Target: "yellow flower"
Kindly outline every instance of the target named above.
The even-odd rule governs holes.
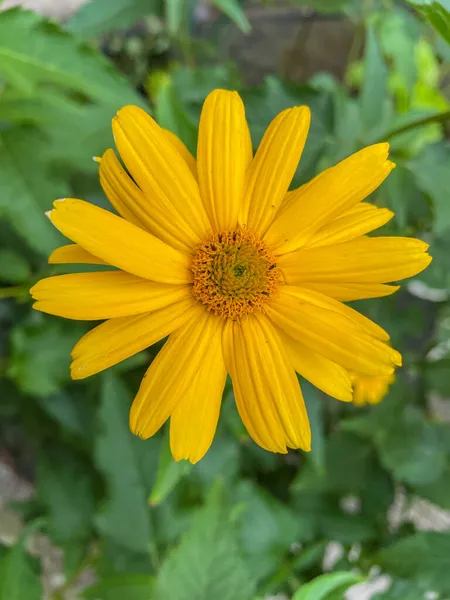
[[[389,375],[373,377],[356,373],[352,373],[351,378],[353,386],[353,404],[359,406],[363,406],[367,404],[379,404],[387,394],[390,386],[394,381],[395,377],[394,373],[390,373]]]
[[[284,453],[290,448],[310,449],[310,427],[296,372],[330,395],[345,401],[352,401],[351,370],[371,376],[388,376],[401,362],[401,355],[387,344],[389,335],[380,327],[342,302],[390,295],[399,288],[385,283],[410,277],[428,266],[427,244],[417,239],[365,236],[394,216],[390,211],[361,201],[380,185],[394,166],[387,158],[389,147],[384,143],[367,147],[295,190],[288,191],[305,143],[310,121],[310,110],[303,106],[283,110],[269,126],[254,156],[242,101],[237,93],[217,89],[206,98],[201,116],[196,160],[177,137],[163,129],[139,107],[125,106],[112,121],[116,145],[130,176],[110,149],[100,159],[100,183],[119,216],[78,199],[57,200],[48,215],[54,225],[75,244],[56,249],[49,258],[50,263],[108,264],[117,269],[96,273],[67,274],[44,279],[32,288],[35,309],[72,319],[106,320],[83,337],[73,349],[72,377],[79,380],[110,367],[169,335],[168,341],[148,369],[130,411],[130,429],[144,439],[152,435],[170,418],[171,449],[175,459],[199,460],[209,448],[215,432],[227,373],[231,376],[238,411],[251,437],[264,449]]]

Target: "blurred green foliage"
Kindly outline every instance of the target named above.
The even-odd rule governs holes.
[[[380,600],[419,600],[432,590],[440,600],[450,595],[450,532],[421,532],[410,522],[394,522],[391,507],[400,493],[407,508],[419,497],[450,511],[450,275],[450,146],[449,139],[450,9],[448,1],[386,1],[322,0],[313,4],[313,19],[340,13],[353,21],[357,32],[343,83],[324,71],[300,84],[271,75],[257,88],[246,88],[235,65],[224,63],[209,41],[194,36],[200,6],[193,0],[92,0],[61,26],[30,12],[14,9],[0,13],[0,383],[1,447],[20,475],[34,482],[35,494],[19,506],[26,527],[14,546],[0,546],[0,600],[36,600],[42,596],[41,567],[27,543],[40,531],[62,550],[64,583],[51,593],[52,600],[60,599],[89,567],[96,580],[81,595],[90,600],[261,600],[270,594],[283,593],[295,600],[337,600],[352,585],[369,578],[375,566],[392,577],[390,589],[375,596]],[[61,267],[47,265],[46,255],[63,240],[43,215],[55,198],[74,195],[106,207],[91,158],[113,144],[109,122],[117,109],[127,103],[140,104],[195,151],[197,122],[205,95],[216,87],[236,89],[243,95],[255,146],[270,120],[283,108],[304,103],[313,109],[311,133],[294,182],[295,186],[365,145],[389,139],[397,168],[371,201],[392,208],[397,216],[384,230],[393,234],[420,236],[430,242],[434,260],[430,268],[392,297],[358,303],[358,308],[387,328],[406,363],[385,401],[376,407],[358,408],[335,402],[302,381],[313,431],[313,448],[309,456],[295,451],[283,457],[266,453],[251,442],[235,412],[232,390],[227,386],[217,435],[207,457],[195,466],[172,461],[165,431],[145,442],[130,435],[127,411],[145,367],[158,351],[154,347],[108,372],[84,382],[69,381],[70,349],[88,327],[32,312],[28,288],[40,277],[61,272]],[[227,32],[233,25],[248,33],[251,24],[239,0],[214,0],[212,15]],[[341,554],[330,568],[325,559],[330,540],[341,544]]]

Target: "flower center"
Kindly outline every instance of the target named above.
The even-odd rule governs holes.
[[[193,284],[193,295],[215,314],[233,319],[237,319],[246,314],[262,308],[280,281],[280,272],[277,266],[275,257],[263,241],[250,231],[243,228],[219,233],[200,245],[193,260],[191,268],[194,275]]]

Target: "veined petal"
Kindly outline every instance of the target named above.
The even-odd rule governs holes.
[[[136,354],[162,339],[183,325],[190,319],[192,309],[196,302],[191,296],[185,299],[148,313],[110,319],[99,325],[82,337],[75,346],[72,352],[71,379],[82,379],[104,370]]]
[[[55,249],[50,255],[48,259],[48,264],[106,264],[103,260],[93,255],[77,244],[69,244]]]
[[[339,400],[346,401],[352,401],[352,383],[349,374],[347,370],[304,345],[298,342],[280,330],[279,334],[291,362],[296,372],[309,381],[315,386],[327,394]]]
[[[188,256],[174,249],[152,235],[110,212],[84,201],[68,198],[54,202],[54,209],[47,214],[52,222],[64,235],[84,248],[89,252],[110,264],[137,276],[160,282],[178,284],[190,282],[189,263]]]
[[[401,357],[399,353],[383,342],[369,334],[362,325],[341,312],[330,310],[317,304],[309,303],[291,293],[288,285],[278,291],[277,296],[266,304],[267,313],[274,323],[293,338],[318,353],[349,370],[354,370],[371,375],[382,375],[392,373],[395,367],[401,364]]]
[[[375,283],[349,283],[335,282],[331,283],[313,282],[308,282],[308,288],[319,292],[325,295],[340,301],[345,302],[364,299],[376,298],[391,295],[400,289],[400,286]]]
[[[335,282],[374,283],[384,283],[401,280],[413,276],[425,269],[431,261],[431,257],[427,254],[428,244],[418,239],[397,237],[362,237],[351,241],[336,245],[313,248],[306,248],[278,257],[278,263],[288,284],[301,284],[308,288],[310,282],[330,283]]]
[[[222,323],[218,323],[210,334],[208,340],[208,347],[203,357],[203,362],[190,383],[186,393],[181,397],[170,418],[170,447],[175,460],[187,459],[194,463],[198,462],[205,454],[211,445],[217,426],[224,387],[226,380],[226,373],[222,351]]]
[[[201,195],[215,232],[236,228],[238,220],[238,214],[243,202],[245,175],[252,158],[252,146],[249,129],[246,120],[244,106],[241,99],[237,93],[223,90],[215,90],[209,94],[204,103],[200,119],[197,156],[198,177]]]
[[[286,453],[288,447],[310,450],[311,436],[309,422],[304,402],[296,375],[277,332],[265,316],[256,313],[238,321],[228,320],[225,325],[223,342],[225,365],[231,377],[238,411],[249,433],[256,443],[270,451]]]
[[[272,221],[288,189],[297,168],[306,140],[310,123],[310,112],[308,107],[303,106],[287,109],[279,114],[270,124],[261,142],[254,158],[247,172],[245,197],[240,217],[240,225],[245,225],[262,236]]]
[[[370,203],[360,202],[349,210],[325,225],[315,233],[313,237],[306,243],[305,248],[324,246],[345,242],[361,236],[374,230],[380,227],[392,219],[394,213],[388,209],[384,208],[379,208]]]
[[[107,149],[104,153],[101,159],[97,159],[99,163],[99,176],[101,185],[106,196],[120,216],[137,226],[149,230],[147,224],[151,222],[149,211],[145,209],[146,201],[143,193],[128,175],[116,156],[112,149]]]
[[[33,306],[36,310],[63,317],[78,320],[99,320],[132,315],[153,311],[175,302],[191,298],[190,286],[178,286],[153,282],[119,271],[93,273],[80,273],[61,275],[45,278],[39,281],[29,292],[36,301]]]
[[[309,182],[291,193],[276,216],[265,237],[267,243],[281,254],[292,251],[306,244],[318,230],[330,221],[365,198],[381,184],[395,165],[387,159],[389,148],[387,142],[367,147],[344,160],[337,165],[322,172]]]
[[[195,178],[197,179],[197,166],[195,158],[183,142],[178,136],[171,131],[167,129],[162,129],[168,139],[176,149],[185,161],[190,170]]]
[[[197,303],[189,322],[173,333],[148,369],[131,408],[130,417],[130,425],[131,431],[145,440],[154,434],[174,412],[177,406],[183,401],[198,373],[204,366],[211,347],[215,344],[214,340],[220,333],[222,325],[221,320],[205,310],[203,306]]]
[[[211,227],[206,211],[201,199],[197,182],[186,162],[165,131],[143,110],[134,106],[125,106],[113,120],[113,131],[116,144],[122,159],[136,182],[151,202],[151,214],[157,224],[171,239],[175,238],[191,247],[196,245],[209,234]]]

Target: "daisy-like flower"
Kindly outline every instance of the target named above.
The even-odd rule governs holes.
[[[206,98],[201,115],[196,161],[179,139],[163,129],[139,107],[125,106],[112,121],[115,142],[127,172],[110,149],[100,159],[100,183],[118,215],[78,199],[57,200],[48,215],[53,224],[76,244],[60,247],[51,254],[49,263],[106,264],[116,268],[105,272],[60,275],[41,280],[32,290],[35,309],[72,319],[106,320],[78,341],[73,351],[72,377],[79,380],[106,369],[168,336],[168,341],[148,369],[131,408],[130,429],[144,439],[154,434],[170,417],[170,442],[174,458],[198,461],[208,449],[215,434],[227,372],[231,378],[238,411],[251,437],[264,449],[285,454],[288,448],[310,449],[310,426],[296,372],[330,395],[345,402],[353,400],[351,371],[370,376],[389,376],[401,362],[401,355],[388,344],[389,336],[383,329],[342,302],[390,295],[399,287],[385,284],[415,275],[430,263],[426,244],[418,239],[365,236],[394,216],[390,211],[361,201],[380,185],[395,165],[387,159],[389,147],[384,143],[365,148],[295,190],[288,191],[304,147],[310,122],[310,110],[304,106],[284,110],[271,122],[254,156],[242,101],[237,93],[217,89]]]
[[[365,375],[352,373],[351,378],[353,386],[353,404],[359,406],[363,406],[367,404],[372,404],[372,405],[380,403],[387,394],[390,386],[395,380],[394,372],[388,375],[372,377]]]

